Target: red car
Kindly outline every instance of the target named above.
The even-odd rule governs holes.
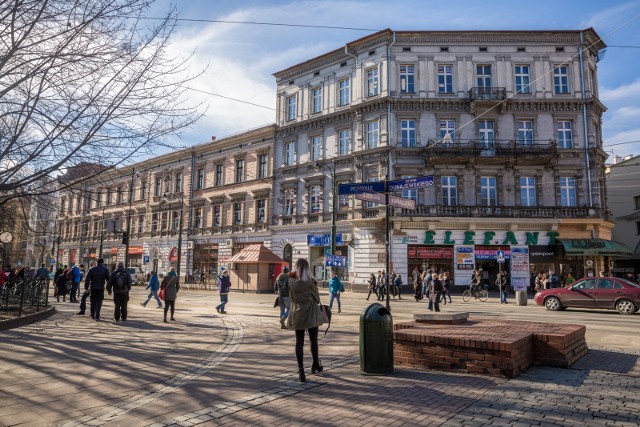
[[[621,278],[611,277],[590,277],[581,279],[566,287],[543,290],[537,293],[534,298],[535,302],[539,305],[544,305],[547,309],[552,311],[563,310],[569,307],[603,309],[616,309],[622,314],[634,314],[640,306],[640,285]]]

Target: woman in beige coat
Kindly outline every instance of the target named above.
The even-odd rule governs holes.
[[[296,343],[295,350],[299,371],[299,379],[302,383],[306,381],[304,369],[303,358],[304,339],[305,331],[308,331],[313,362],[311,372],[313,374],[322,372],[323,368],[320,364],[318,346],[318,327],[322,325],[322,315],[320,311],[320,299],[317,284],[315,278],[310,274],[309,263],[303,258],[297,260],[294,270],[290,275],[289,282],[289,290],[291,301],[291,307],[289,316],[287,320],[288,324],[288,329],[293,329],[296,333]]]

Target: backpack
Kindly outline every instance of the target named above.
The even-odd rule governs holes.
[[[278,294],[284,297],[288,297],[289,295],[289,288],[288,279],[289,279],[288,275],[285,275],[283,279],[277,281]]]
[[[122,271],[117,271],[114,273],[113,282],[114,292],[123,292],[127,290],[127,284],[126,275],[129,274]]]

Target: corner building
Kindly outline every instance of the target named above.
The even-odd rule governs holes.
[[[610,241],[613,224],[607,213],[601,121],[605,108],[598,98],[597,66],[604,43],[592,28],[580,31],[381,31],[348,43],[343,47],[275,73],[277,84],[277,125],[274,155],[274,204],[272,249],[286,259],[308,256],[317,277],[325,277],[324,256],[330,252],[332,220],[336,221],[337,235],[336,254],[347,257],[347,266],[337,271],[353,285],[364,285],[370,273],[386,268],[385,206],[350,195],[333,195],[338,185],[431,176],[435,177],[432,188],[408,188],[392,194],[416,201],[415,209],[390,208],[390,269],[402,274],[405,282],[415,267],[453,272],[456,285],[467,285],[473,269],[480,269],[488,282],[492,284],[499,269],[512,269],[511,250],[528,255],[528,263],[518,262],[522,282],[533,272],[552,272],[580,277],[608,270],[611,258],[628,250]],[[504,254],[505,262],[498,264],[498,250]]]

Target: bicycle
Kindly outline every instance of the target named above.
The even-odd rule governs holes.
[[[486,302],[488,298],[488,291],[483,289],[479,289],[479,287],[475,287],[475,288],[472,287],[464,291],[462,296],[464,302],[468,302],[471,298],[473,296],[483,302]]]

